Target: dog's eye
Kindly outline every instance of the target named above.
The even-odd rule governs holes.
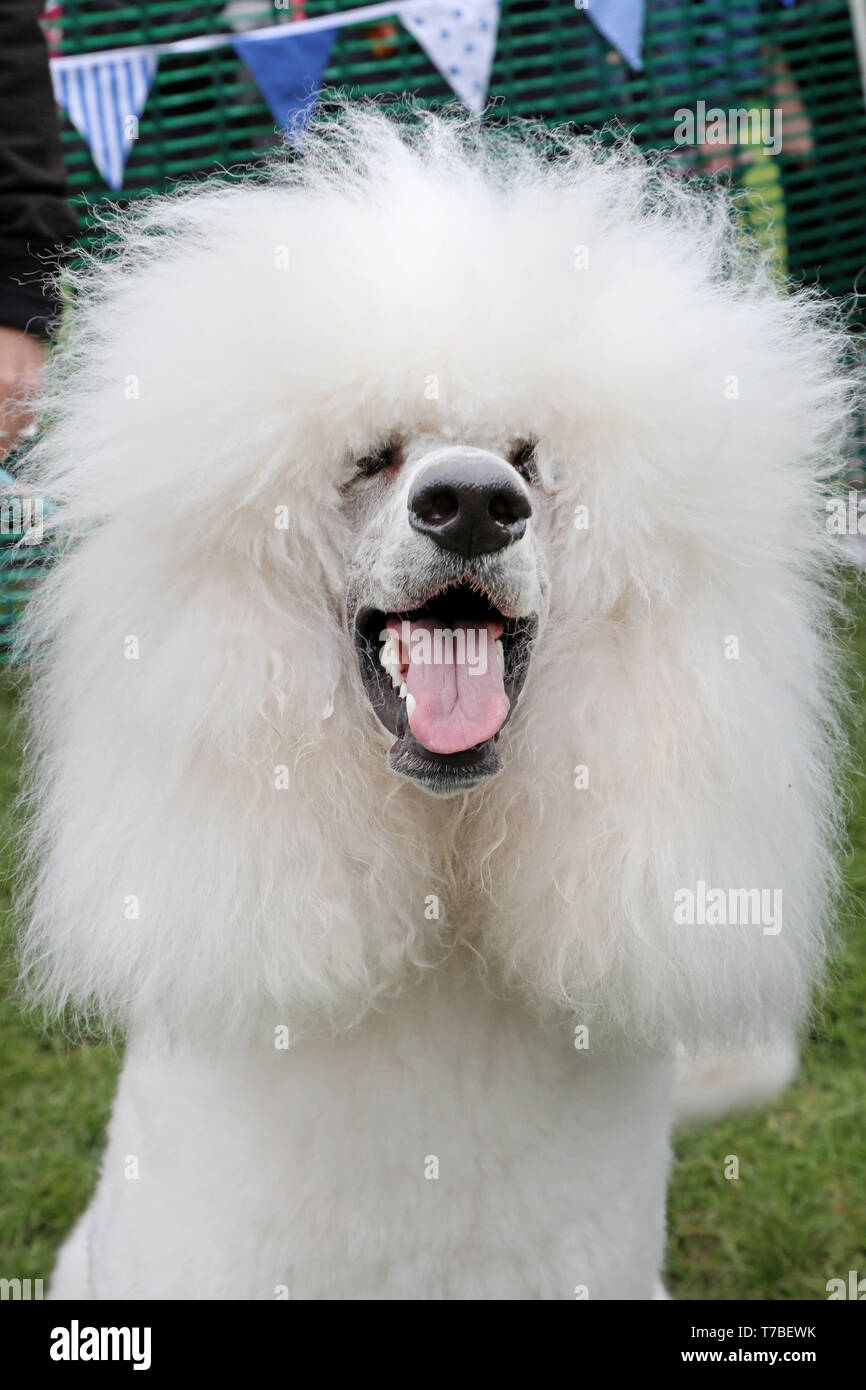
[[[402,457],[400,441],[389,440],[371,453],[358,460],[356,467],[358,475],[362,477],[371,477],[400,463]]]
[[[534,439],[519,439],[513,445],[509,454],[509,462],[527,482],[532,483],[537,481],[538,473],[535,456],[538,441]]]

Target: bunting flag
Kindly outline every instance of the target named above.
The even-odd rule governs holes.
[[[597,29],[622,56],[633,70],[641,70],[643,66],[642,51],[646,4],[644,0],[586,0],[585,5],[580,5]]]
[[[231,44],[256,81],[274,117],[298,143],[311,116],[338,29],[353,24],[374,25],[398,16],[460,99],[477,115],[485,106],[496,48],[501,0],[383,0],[377,3],[232,35],[224,32],[140,47],[119,48],[99,53],[51,58],[54,95],[88,145],[97,168],[111,189],[121,189],[125,166],[161,56],[210,51]],[[585,12],[605,38],[621,52],[632,68],[641,69],[645,0],[575,0],[576,8]]]
[[[138,120],[144,108],[157,68],[157,54],[149,49],[143,48],[52,60],[51,69],[55,97],[89,147],[94,163],[109,187],[116,190],[122,188],[125,165],[138,130]]]
[[[323,73],[329,62],[337,28],[328,28],[299,33],[283,32],[276,38],[261,39],[235,37],[232,45],[255,79],[261,93],[277,122],[286,129],[295,144],[300,144],[304,130],[314,111]]]
[[[404,25],[422,47],[457,95],[474,113],[479,114],[485,106],[497,41],[500,0],[460,0],[457,4],[433,3],[421,8],[413,8],[400,16]]]

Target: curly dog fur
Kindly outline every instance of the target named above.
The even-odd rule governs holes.
[[[650,1298],[659,1290],[674,1055],[758,1045],[791,1034],[819,975],[836,886],[838,699],[831,639],[833,550],[820,497],[839,460],[853,401],[844,333],[817,296],[785,293],[740,232],[728,198],[700,191],[634,150],[526,128],[486,130],[453,114],[400,121],[361,106],[315,124],[301,159],[278,158],[262,181],[202,185],[137,207],[112,226],[113,246],[77,273],[74,305],[43,396],[47,428],[29,458],[32,481],[56,502],[58,556],[27,616],[34,661],[25,980],[51,1007],[123,1027],[130,1041],[98,1193],[59,1265],[54,1294],[101,1297],[535,1298]],[[521,593],[538,623],[525,685],[495,746],[501,770],[448,797],[395,772],[359,663],[352,600],[388,587],[382,557],[404,543],[433,576],[436,544],[405,529],[407,489],[436,449],[507,459],[512,440],[534,443],[527,535],[497,557],[465,564],[468,583]],[[676,894],[701,882],[723,889],[781,891],[781,926],[676,919]],[[356,463],[397,438],[405,459],[389,483],[356,478]]]

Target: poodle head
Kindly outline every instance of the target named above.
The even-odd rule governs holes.
[[[46,429],[29,463],[70,543],[29,608],[26,628],[39,657],[33,697],[30,972],[51,999],[123,1017],[259,1022],[263,1000],[297,1028],[353,1018],[464,943],[495,987],[642,1045],[725,1041],[787,1025],[804,1006],[821,957],[839,817],[834,655],[827,639],[832,561],[820,485],[839,464],[852,398],[843,334],[816,298],[785,293],[746,243],[729,204],[634,151],[548,131],[495,129],[450,114],[403,121],[360,107],[310,130],[302,159],[279,158],[264,179],[199,187],[137,207],[120,220],[112,253],[75,276],[76,299],[45,390]],[[782,895],[784,924],[677,921],[678,894],[698,886]]]

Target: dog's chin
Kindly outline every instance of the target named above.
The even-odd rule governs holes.
[[[429,595],[418,607],[386,611],[369,607],[359,608],[351,622],[361,677],[369,704],[384,728],[396,738],[387,755],[388,765],[395,774],[410,780],[433,796],[446,797],[464,793],[504,770],[497,745],[502,731],[512,716],[527,674],[539,621],[535,615],[511,617],[496,602],[493,595],[467,583],[451,584]],[[457,737],[451,740],[455,747],[436,751],[424,745],[411,726],[403,678],[408,677],[405,663],[402,676],[393,663],[386,669],[382,634],[396,623],[432,623],[447,632],[461,624],[488,632],[492,623],[502,633],[495,645],[501,648],[500,656],[491,650],[489,660],[496,661],[501,672],[498,695],[507,699],[507,712],[490,734],[465,747]]]
[[[406,731],[392,746],[387,755],[388,765],[394,772],[415,782],[432,795],[447,797],[468,791],[486,779],[502,771],[503,763],[496,749],[497,735],[469,749],[452,754],[436,754],[422,746],[407,727]]]

